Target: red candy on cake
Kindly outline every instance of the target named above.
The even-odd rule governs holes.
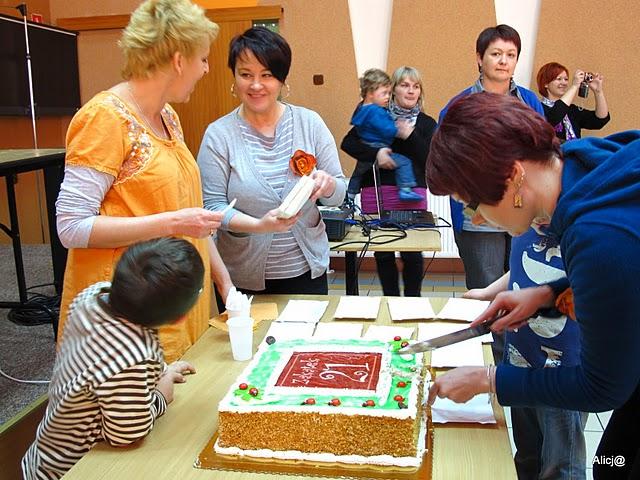
[[[245,383],[241,383],[238,388],[241,390],[246,390],[248,387],[249,386]]]

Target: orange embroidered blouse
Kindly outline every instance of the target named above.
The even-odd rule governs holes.
[[[98,94],[80,109],[74,117],[68,129],[66,141],[66,165],[89,167],[114,177],[115,181],[102,202],[99,215],[114,216],[142,216],[191,207],[202,207],[203,203],[199,170],[193,156],[184,143],[181,126],[174,110],[167,104],[162,111],[162,116],[172,139],[167,140],[156,137],[123,101],[113,93],[104,91]],[[115,264],[126,247],[114,248],[70,248],[65,272],[58,333],[59,339],[64,333],[63,328],[69,306],[77,294],[89,285],[101,281],[110,281]],[[210,315],[211,282],[206,280],[210,278],[210,266],[207,239],[185,238],[195,245],[202,257],[205,266],[205,288],[197,303],[190,312],[186,321],[159,328],[159,335],[167,363],[177,359],[192,345],[207,328]]]

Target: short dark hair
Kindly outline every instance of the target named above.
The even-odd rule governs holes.
[[[483,30],[479,35],[476,42],[476,51],[482,59],[486,50],[491,43],[498,39],[508,42],[512,42],[517,48],[517,56],[519,57],[521,50],[521,40],[517,31],[511,26],[505,24],[501,24],[494,27],[489,27]]]
[[[292,58],[290,46],[282,36],[264,27],[254,27],[247,30],[243,33],[234,37],[230,43],[228,61],[228,65],[234,75],[235,73],[235,68],[238,58],[243,55],[246,50],[250,51],[264,67],[270,70],[273,75],[281,82],[285,82],[289,72]]]
[[[427,183],[431,192],[436,195],[456,194],[462,201],[495,205],[502,200],[516,160],[525,160],[543,163],[551,162],[554,157],[562,158],[559,141],[552,126],[539,114],[513,96],[484,92],[461,97],[453,102],[433,137],[426,165]]]
[[[543,97],[547,97],[548,93],[545,86],[554,80],[558,75],[564,71],[568,73],[568,69],[564,66],[556,62],[551,62],[542,66],[538,72],[536,78],[538,90]]]
[[[108,298],[107,307],[113,315],[123,318],[133,323],[149,327],[156,327],[176,321],[187,313],[196,302],[203,287],[204,265],[201,256],[195,247],[186,240],[175,238],[159,238],[131,245],[123,254],[116,265]]]

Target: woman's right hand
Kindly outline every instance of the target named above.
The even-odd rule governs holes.
[[[223,216],[223,212],[213,212],[203,208],[196,207],[186,208],[171,212],[172,216],[172,222],[171,235],[182,235],[197,238],[205,238],[214,234],[216,230],[220,227]]]
[[[574,73],[572,84],[574,86],[579,87],[582,82],[584,81],[584,77],[585,75],[584,71],[577,69]]]
[[[279,218],[279,209],[274,209],[267,212],[259,221],[259,233],[280,233],[289,231],[300,217],[300,212],[292,217],[288,218]]]
[[[376,155],[376,160],[380,168],[392,170],[396,168],[397,166],[393,160],[391,156],[392,151],[389,147],[384,147],[379,149]]]
[[[498,293],[493,301],[482,314],[471,323],[469,327],[474,327],[492,318],[500,312],[506,312],[506,314],[492,324],[491,330],[495,332],[500,332],[505,329],[512,330],[519,328],[526,324],[538,309],[552,305],[555,297],[552,288],[546,285],[534,287],[525,288],[518,290],[505,291]]]

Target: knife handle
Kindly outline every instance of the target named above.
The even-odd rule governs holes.
[[[478,332],[478,336],[486,334],[491,333],[491,329],[490,328],[493,323],[504,315],[502,314],[498,314],[491,318],[489,319],[477,326],[472,329],[477,332]]]

